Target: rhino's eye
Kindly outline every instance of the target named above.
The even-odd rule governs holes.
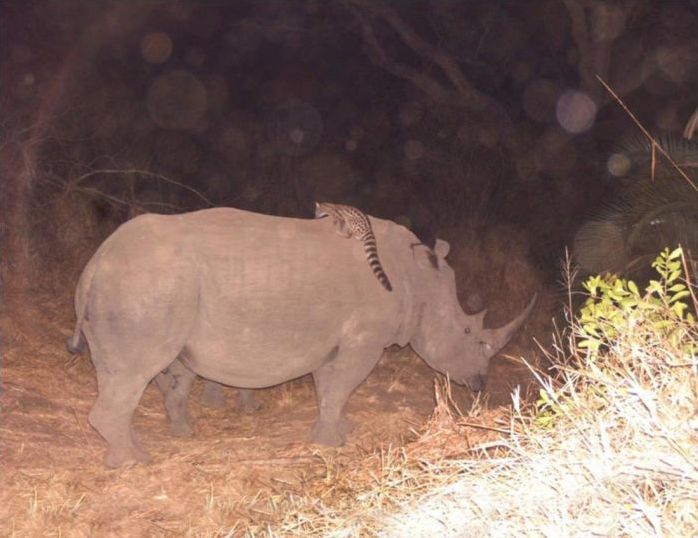
[[[464,333],[466,334],[470,334],[471,332],[470,328],[466,326],[464,329]]]

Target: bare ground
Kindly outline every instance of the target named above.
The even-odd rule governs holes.
[[[1,316],[3,353],[0,399],[2,418],[0,425],[1,452],[0,536],[232,536],[262,533],[282,517],[290,497],[312,494],[333,495],[332,474],[377,448],[410,442],[434,408],[433,371],[408,349],[388,349],[375,370],[350,398],[347,415],[356,425],[345,446],[337,449],[312,444],[308,439],[316,412],[315,393],[309,377],[258,392],[263,408],[254,414],[245,414],[234,409],[234,389],[228,389],[228,406],[224,409],[207,408],[197,402],[202,383],[198,382],[189,406],[196,421],[195,436],[185,439],[170,436],[159,390],[150,384],[133,419],[138,438],[155,459],[151,465],[107,471],[101,463],[106,444],[87,423],[87,414],[96,396],[96,378],[89,358],[71,356],[64,348],[65,337],[73,330],[70,300],[44,295],[17,309],[9,299]],[[499,358],[493,361],[487,395],[492,421],[497,414],[497,406],[508,404],[511,387],[530,379],[526,369]],[[466,410],[473,399],[466,389],[453,387],[455,402]],[[521,344],[530,347],[530,338],[522,334],[504,351],[515,356],[523,352]],[[486,430],[472,430],[473,441],[486,434]]]

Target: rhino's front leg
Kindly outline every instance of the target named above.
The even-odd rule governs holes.
[[[343,417],[344,407],[350,395],[357,386],[365,379],[375,366],[381,355],[383,349],[369,348],[364,347],[360,349],[342,350],[337,347],[328,354],[328,358],[324,365],[313,373],[318,401],[319,415],[313,431],[313,441],[320,444],[335,446],[339,446],[344,443],[346,435],[351,429],[351,423]]]
[[[218,408],[224,408],[226,405],[226,397],[223,385],[209,380],[204,380],[203,390],[199,400],[201,404],[207,407]]]
[[[240,412],[247,413],[252,413],[258,410],[262,407],[262,404],[258,401],[254,390],[250,389],[237,389],[236,407]]]
[[[219,408],[224,408],[226,403],[226,398],[224,386],[213,381],[205,380],[203,390],[200,399],[200,403],[208,407]],[[252,413],[260,409],[261,405],[256,399],[255,391],[251,389],[237,389],[236,408],[243,413]]]

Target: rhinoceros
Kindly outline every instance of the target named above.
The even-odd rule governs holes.
[[[512,321],[499,329],[484,329],[483,314],[466,315],[457,301],[454,272],[445,260],[450,246],[440,239],[432,249],[422,244],[408,229],[391,221],[370,217],[384,269],[394,287],[388,293],[374,276],[359,242],[339,237],[329,219],[295,219],[270,216],[229,208],[217,208],[176,215],[144,214],[125,223],[103,242],[86,266],[77,285],[75,303],[77,322],[68,347],[79,348],[86,340],[97,375],[98,397],[87,419],[109,444],[104,463],[110,467],[149,461],[149,456],[137,443],[131,427],[132,416],[148,383],[156,377],[165,393],[167,410],[175,432],[186,436],[191,430],[185,407],[194,376],[245,389],[268,387],[311,373],[315,382],[319,411],[312,438],[316,444],[341,445],[349,428],[342,411],[352,391],[367,377],[388,345],[409,345],[432,367],[476,391],[483,387],[490,357],[503,347],[528,314],[536,298]]]

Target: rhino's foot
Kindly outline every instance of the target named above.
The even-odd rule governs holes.
[[[118,468],[124,466],[131,466],[139,464],[146,464],[151,462],[152,460],[151,456],[145,451],[137,447],[125,448],[121,447],[121,448],[110,447],[105,455],[104,462],[105,466],[109,468]]]
[[[236,407],[240,412],[249,414],[259,410],[263,406],[256,398],[255,392],[253,390],[245,389],[238,389],[236,404]]]
[[[346,435],[354,428],[351,422],[345,419],[342,419],[332,423],[323,423],[319,421],[316,424],[313,431],[312,440],[315,443],[331,446],[340,446],[344,444],[346,439]]]
[[[210,381],[206,381],[200,398],[199,400],[201,404],[207,407],[218,408],[224,408],[226,405],[226,397],[223,388],[220,384]]]

